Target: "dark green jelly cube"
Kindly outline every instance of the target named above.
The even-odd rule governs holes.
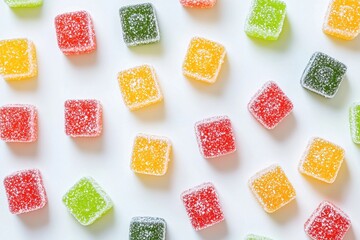
[[[135,217],[131,219],[130,228],[130,232],[129,239],[132,240],[165,240],[166,228],[166,223],[164,219],[155,217]]]

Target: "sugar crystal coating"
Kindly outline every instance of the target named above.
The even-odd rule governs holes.
[[[191,39],[183,65],[183,72],[184,76],[194,80],[201,81],[208,83],[214,83],[217,79],[226,55],[225,47],[218,43],[207,39],[198,37],[195,37]]]
[[[197,8],[211,8],[216,4],[216,0],[180,0],[180,2],[184,7]]]
[[[354,103],[350,108],[349,115],[350,129],[351,137],[354,143],[359,144],[360,144],[360,103]]]
[[[224,220],[223,212],[220,204],[218,195],[213,184],[211,183],[204,183],[186,191],[181,194],[181,198],[182,200],[192,225],[195,230],[200,230],[211,226],[220,222]]]
[[[299,171],[304,174],[325,182],[328,183],[333,183],[337,176],[341,166],[344,159],[345,153],[344,149],[339,146],[324,139],[320,138],[311,139],[303,156],[300,162],[299,167]]]
[[[246,240],[272,240],[272,239],[265,237],[257,235],[251,234],[250,234],[246,236],[245,239]]]
[[[90,53],[96,50],[96,37],[93,23],[91,17],[89,13],[85,11],[79,11],[75,12],[71,12],[58,15],[55,19],[55,25],[57,37],[58,45],[61,51],[66,55],[74,55],[81,54]]]
[[[114,206],[110,198],[98,184],[90,177],[84,177],[79,180],[68,192],[64,195],[62,200],[65,205],[73,216],[83,225],[89,225],[98,219],[110,210]]]
[[[324,200],[318,207],[307,221],[304,226],[305,231],[310,238],[314,240],[342,240],[349,229],[351,225],[351,220],[342,210],[331,203]]]
[[[4,182],[5,189],[8,200],[10,212],[13,214],[20,214],[37,210],[43,208],[47,202],[47,198],[40,171],[36,169],[25,170],[19,171],[5,177]]]
[[[275,82],[270,81],[265,83],[263,87],[255,94],[251,100],[248,105],[248,109],[253,116],[267,129],[272,129],[276,127],[287,115],[289,115],[293,108],[293,105],[291,101],[279,87]]]
[[[42,5],[43,4],[43,0],[5,0],[5,3],[7,3],[9,7],[14,8],[29,8],[38,7]]]
[[[206,158],[213,158],[232,153],[232,152],[236,151],[235,139],[232,126],[230,119],[226,116],[217,116],[200,121],[195,124],[195,131],[198,143],[199,148],[202,155]]]
[[[253,193],[256,198],[266,212],[271,213],[276,211],[290,202],[297,196],[295,190],[285,174],[281,167],[277,165],[273,165],[259,172],[249,180],[249,186]]]
[[[131,240],[165,240],[166,232],[166,223],[164,219],[156,217],[133,217],[130,223],[129,238]]]

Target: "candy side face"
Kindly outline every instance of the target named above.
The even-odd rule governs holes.
[[[187,213],[192,225],[195,230],[200,230],[211,226],[220,222],[224,220],[224,217],[219,200],[218,195],[213,184],[211,183],[204,183],[204,184],[197,186],[182,193],[181,198],[186,209]]]
[[[251,234],[250,234],[246,236],[245,239],[246,240],[272,240],[272,239],[265,237],[257,235]]]
[[[83,225],[89,225],[99,218],[107,212],[112,208],[113,204],[110,198],[102,189],[91,177],[86,177],[79,180],[63,197],[63,202],[73,216]]]
[[[311,139],[299,165],[299,171],[304,174],[328,183],[333,183],[336,178],[341,166],[344,159],[345,153],[344,149],[339,146],[328,141],[320,138]]]
[[[324,200],[319,206],[312,215],[307,221],[304,226],[305,231],[309,237],[315,240],[326,240],[330,239],[337,240],[342,240],[349,229],[351,225],[351,221],[349,217],[340,209],[331,203]]]
[[[166,232],[166,223],[164,219],[155,217],[133,217],[130,223],[130,232],[129,239],[132,240],[165,240]]]
[[[7,3],[9,7],[14,8],[29,8],[41,6],[43,4],[43,0],[5,0],[5,3]]]
[[[350,130],[352,139],[354,143],[359,144],[360,144],[360,103],[354,103],[350,108],[349,114]]]
[[[216,4],[216,0],[180,0],[180,2],[184,7],[197,8],[211,8]]]
[[[47,202],[47,198],[40,171],[36,169],[29,170],[24,170],[16,172],[4,178],[4,183],[5,189],[8,200],[10,212],[13,214],[20,214],[37,210],[43,208]]]
[[[183,65],[183,72],[184,76],[194,80],[201,81],[212,84],[216,81],[222,65],[224,61],[226,53],[225,47],[218,43],[203,38],[195,37],[191,40],[189,45],[185,59]]]
[[[267,40],[277,40],[282,30],[285,18],[286,12],[286,4],[279,0],[254,0],[252,7],[246,21],[245,26],[245,30],[246,34],[250,36]]]

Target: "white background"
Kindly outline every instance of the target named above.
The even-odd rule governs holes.
[[[353,225],[346,237],[347,240],[360,238],[359,191],[359,147],[351,142],[348,124],[348,109],[351,103],[360,100],[360,38],[347,42],[334,39],[323,34],[321,29],[328,1],[312,0],[288,0],[287,17],[283,31],[278,41],[266,42],[248,38],[242,30],[251,1],[220,0],[212,10],[185,9],[175,0],[151,0],[156,9],[161,33],[161,43],[127,49],[123,41],[118,10],[123,5],[144,2],[137,0],[61,0],[45,0],[44,6],[36,9],[10,10],[4,2],[0,1],[0,39],[26,37],[34,41],[38,53],[39,76],[36,81],[13,83],[0,82],[0,104],[17,103],[28,103],[36,105],[39,111],[39,141],[33,144],[12,144],[0,143],[0,179],[17,170],[36,167],[42,171],[49,202],[45,209],[19,216],[11,215],[8,209],[4,188],[0,186],[0,239],[127,239],[130,219],[134,216],[158,216],[166,219],[168,228],[167,239],[173,240],[196,239],[242,239],[248,233],[262,234],[277,239],[307,239],[303,229],[303,224],[320,202],[326,199],[341,207],[351,218]],[[61,201],[63,195],[81,176],[93,176],[111,197],[115,205],[113,211],[91,226],[81,226],[67,211]],[[77,10],[88,10],[93,17],[99,49],[93,54],[73,57],[65,57],[57,47],[53,18],[58,14]],[[217,41],[226,47],[228,54],[217,83],[211,86],[187,80],[182,76],[181,67],[189,41],[194,36],[201,36]],[[154,65],[164,96],[164,103],[136,112],[130,112],[123,103],[116,77],[118,71],[146,63]],[[297,170],[297,165],[309,139],[314,136],[323,137],[346,148],[346,159],[334,184],[324,184],[301,175]],[[248,180],[254,173],[273,163],[279,163],[284,169],[297,191],[297,199],[274,214],[267,214],[258,204],[247,186]],[[168,172],[165,177],[136,176],[129,167],[133,138],[138,132],[168,136],[173,142],[173,156]],[[303,89],[299,83],[302,72],[314,51],[322,51],[344,62],[348,67],[347,76],[334,99],[325,99]],[[203,231],[195,232],[191,226],[179,197],[181,192],[206,181],[213,181],[219,193],[226,221]],[[228,115],[232,120],[236,133],[238,152],[219,159],[204,160],[199,153],[193,128],[195,121],[217,115]],[[64,134],[63,106],[65,99],[97,98],[102,102],[104,109],[104,129],[102,137],[94,139],[72,139]],[[267,131],[249,113],[246,106],[252,95],[268,80],[275,80],[294,103],[294,111],[275,130]]]

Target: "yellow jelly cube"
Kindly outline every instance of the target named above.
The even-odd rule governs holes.
[[[216,81],[226,54],[226,49],[220,44],[200,37],[196,37],[191,40],[183,65],[183,75],[191,79],[205,82],[209,83],[213,83]]]
[[[299,167],[299,171],[304,174],[328,183],[333,183],[337,176],[339,170],[344,159],[345,152],[344,149],[326,140],[318,138],[311,139],[305,152],[300,162]]]
[[[34,44],[30,41],[26,39],[13,39],[9,40],[4,40],[0,41],[0,75],[2,75],[5,80],[23,80],[33,78],[37,76],[37,65],[36,50]]]
[[[340,38],[347,40],[351,40],[355,38],[359,34],[360,30],[360,0],[331,0],[325,20],[323,27],[323,31],[327,34]]]
[[[151,66],[145,65],[140,66],[123,71],[118,74],[118,80],[121,92],[125,103],[130,110],[135,110],[157,103],[162,101],[163,97],[161,92],[160,87],[157,81],[156,74],[154,70]]]
[[[136,136],[134,143],[131,162],[131,168],[134,172],[144,174],[160,176],[165,174],[167,170],[168,166],[168,162],[170,161],[171,143],[167,138],[163,137],[156,136],[150,135],[140,134]]]
[[[249,184],[250,188],[257,199],[266,212],[272,213],[284,206],[294,199],[295,199],[296,195],[295,190],[285,174],[281,167],[277,165],[273,165],[259,172],[254,176],[250,179]]]

